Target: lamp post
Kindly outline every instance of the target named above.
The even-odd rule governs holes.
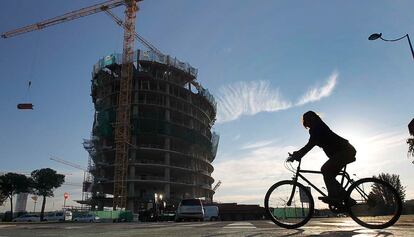
[[[380,39],[384,41],[391,42],[393,42],[398,41],[402,39],[407,38],[411,51],[413,59],[414,61],[414,52],[412,44],[410,40],[410,38],[408,34],[405,35],[399,38],[393,39],[386,39],[382,37],[382,33],[373,33],[375,34],[371,34],[368,39],[371,40],[375,40]]]
[[[156,192],[154,195],[154,220],[157,221],[158,221],[158,200],[159,196],[160,196],[162,195],[158,195]]]
[[[414,61],[414,52],[413,47],[408,34],[405,35],[399,38],[393,39],[386,39],[382,38],[382,33],[373,33],[375,34],[371,34],[368,39],[371,40],[375,40],[380,39],[384,41],[393,42],[398,41],[404,38],[407,38],[411,51],[413,59]],[[414,135],[414,119],[408,124],[410,134],[413,135]],[[411,146],[408,153],[410,154],[410,150],[412,150],[412,144]],[[409,140],[407,140],[407,143],[409,143]]]

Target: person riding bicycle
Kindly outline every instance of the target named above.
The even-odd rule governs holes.
[[[319,199],[327,203],[339,203],[344,199],[346,192],[335,178],[346,165],[355,161],[356,150],[349,142],[349,141],[341,137],[332,131],[314,111],[308,111],[303,116],[303,126],[307,129],[309,129],[310,138],[307,144],[301,149],[290,154],[288,161],[300,160],[304,156],[315,146],[318,146],[322,148],[329,159],[321,168],[321,169],[328,193],[328,197],[320,197]]]

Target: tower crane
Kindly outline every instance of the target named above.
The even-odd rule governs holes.
[[[51,156],[49,159],[62,164],[78,169],[83,171],[83,182],[81,186],[82,186],[82,201],[84,201],[85,195],[85,185],[84,187],[86,180],[86,173],[90,172],[84,167],[80,165],[63,159],[56,157]],[[76,186],[80,186],[78,185],[69,183],[65,183],[65,185]]]
[[[215,191],[219,188],[222,183],[222,182],[220,179],[213,188],[213,191]]]
[[[115,127],[115,155],[113,205],[113,209],[122,208],[126,208],[127,192],[126,180],[127,178],[128,144],[130,137],[130,117],[131,91],[133,80],[133,61],[134,41],[136,36],[135,29],[135,25],[136,13],[139,9],[137,3],[143,0],[110,0],[77,10],[39,22],[6,32],[1,34],[1,38],[9,38],[33,31],[40,30],[44,28],[76,19],[104,11],[113,17],[115,16],[108,10],[122,5],[125,6],[124,19],[123,23],[120,19],[117,23],[122,25],[124,29],[123,42],[123,48],[120,85]],[[143,44],[147,46],[148,42]]]
[[[77,169],[81,170],[85,172],[88,172],[86,168],[81,166],[81,165],[74,163],[61,159],[57,157],[53,157],[53,156],[48,159],[58,162],[59,163],[60,163],[70,166]]]

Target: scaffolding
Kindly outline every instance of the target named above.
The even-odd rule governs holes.
[[[174,203],[185,197],[197,197],[211,200],[214,193],[211,186],[214,181],[211,175],[214,169],[211,164],[216,156],[219,139],[219,135],[211,131],[215,121],[217,104],[213,96],[204,88],[196,82],[197,70],[186,63],[180,61],[173,57],[157,54],[153,52],[137,50],[133,54],[133,81],[130,88],[131,104],[129,108],[130,118],[129,122],[131,130],[128,138],[125,185],[126,196],[125,207],[135,212],[139,211],[139,204],[149,200],[157,193],[162,193],[170,202]],[[116,137],[115,128],[119,111],[117,107],[120,90],[122,64],[120,54],[112,54],[101,59],[94,65],[92,74],[91,93],[95,108],[94,122],[92,130],[93,148],[90,154],[93,163],[91,172],[94,177],[95,200],[90,203],[97,203],[98,209],[108,206],[111,199],[116,196],[114,188],[116,172]]]

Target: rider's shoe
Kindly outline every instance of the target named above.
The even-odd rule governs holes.
[[[318,197],[318,199],[325,203],[334,205],[341,204],[343,200],[344,199],[339,198],[335,198],[327,196],[322,196],[324,197]]]

